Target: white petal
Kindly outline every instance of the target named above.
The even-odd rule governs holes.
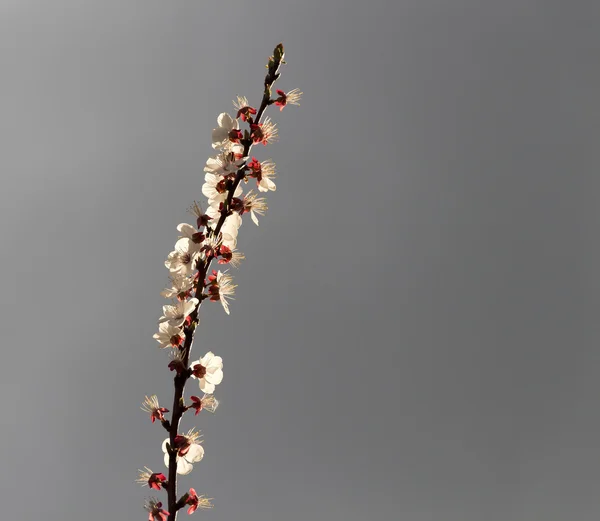
[[[185,302],[183,306],[183,314],[186,316],[190,315],[194,310],[196,307],[198,303],[198,299],[196,298],[192,298]]]
[[[167,448],[167,443],[171,442],[169,438],[166,438],[162,444],[162,451],[168,455]]]
[[[208,370],[215,368],[219,368],[219,369],[223,367],[223,364],[222,357],[218,356],[214,356],[211,360],[207,367]]]
[[[237,120],[232,118],[228,113],[221,113],[217,119],[219,126],[224,128],[228,131],[235,128],[236,130],[239,126]]]
[[[189,238],[185,237],[183,237],[178,240],[175,245],[175,250],[179,252],[185,253],[189,252],[190,248],[190,244],[191,242]]]
[[[204,450],[202,446],[197,444],[192,444],[184,457],[184,459],[190,463],[196,463],[202,460],[204,456]]]
[[[242,218],[239,213],[235,212],[228,216],[226,220],[231,226],[235,226],[235,228],[239,228],[241,226],[242,222]]]
[[[221,298],[220,301],[226,313],[226,314],[230,315],[229,307],[228,304],[225,299]]]
[[[186,237],[190,239],[196,232],[197,234],[197,229],[189,224],[185,223],[180,223],[176,229]]]
[[[204,378],[200,378],[200,389],[206,394],[210,394],[214,393],[215,389],[215,385],[209,382]]]
[[[229,237],[230,238],[224,237],[222,243],[222,244],[226,246],[232,250],[236,249],[237,245],[237,240],[238,239]]]
[[[219,208],[211,205],[206,209],[206,215],[207,215],[212,218],[211,224],[212,222],[214,225],[217,220],[218,222],[219,214]]]
[[[210,351],[204,355],[200,361],[200,364],[204,366],[204,367],[208,367],[208,366],[213,358],[214,358],[214,354]]]
[[[206,165],[204,169],[205,172],[213,172],[218,170],[221,168],[221,164],[217,157],[216,159],[212,157],[207,160]]]
[[[258,226],[259,226],[259,222],[257,217],[254,211],[251,211],[251,217],[254,223]]]
[[[177,474],[184,475],[190,474],[193,469],[193,465],[187,461],[183,458],[178,458],[177,463]]]
[[[221,369],[217,369],[211,373],[207,372],[204,377],[207,381],[208,382],[213,385],[217,385],[221,383],[223,379],[223,372]]]
[[[228,142],[228,130],[221,128],[216,128],[218,129],[213,129],[212,134],[212,147],[216,149],[217,148],[222,147],[224,143]]]
[[[164,456],[164,462],[166,467],[168,468],[169,466],[169,455],[167,452]]]

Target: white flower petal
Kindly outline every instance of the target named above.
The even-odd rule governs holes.
[[[220,369],[215,369],[214,372],[210,373],[207,371],[204,378],[210,383],[213,385],[217,385],[221,383],[223,379],[223,371]]]
[[[177,463],[177,474],[184,475],[188,475],[193,469],[193,465],[187,461],[183,458],[178,458]]]
[[[187,223],[180,223],[177,228],[177,230],[189,239],[196,233],[197,233],[197,229],[193,226]]]
[[[229,114],[224,112],[219,115],[217,119],[218,126],[228,130],[228,131],[235,128],[236,130],[239,126],[237,120],[233,119]]]
[[[221,128],[216,128],[218,129],[213,129],[212,134],[212,147],[216,149],[223,146],[228,140],[228,130]]]
[[[225,299],[221,298],[220,301],[226,313],[226,314],[230,315],[229,305]]]
[[[204,377],[200,379],[199,384],[200,388],[203,392],[207,394],[211,394],[214,393],[215,389],[215,385],[209,382]]]
[[[219,170],[221,167],[221,163],[218,158],[216,158],[210,157],[207,161],[204,170],[206,172],[211,172]]]
[[[207,369],[216,368],[222,368],[223,364],[222,357],[218,356],[214,356],[211,360],[207,367]]]
[[[183,313],[186,317],[192,313],[198,304],[198,302],[199,302],[197,298],[192,298],[190,299],[184,303],[183,308]]]
[[[190,463],[196,463],[202,460],[204,456],[204,450],[202,446],[198,444],[192,444],[189,449],[187,453],[185,454],[184,459]]]
[[[209,351],[201,358],[200,363],[202,365],[205,367],[209,367],[208,366],[213,358],[214,358],[214,354],[210,351]]]

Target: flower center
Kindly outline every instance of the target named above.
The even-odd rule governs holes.
[[[193,374],[198,378],[203,378],[207,372],[206,367],[205,367],[200,364],[196,364],[193,369]]]
[[[177,435],[174,440],[174,446],[173,448],[177,450],[179,456],[184,456],[188,452],[190,447],[190,443],[187,437],[181,435]]]
[[[225,193],[227,190],[226,186],[227,180],[225,179],[223,179],[216,184],[215,188],[218,193]]]

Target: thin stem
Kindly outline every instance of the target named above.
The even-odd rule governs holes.
[[[173,448],[178,431],[181,418],[186,409],[183,398],[186,383],[191,374],[188,370],[174,376],[174,395],[169,434],[170,444]],[[209,255],[199,269],[198,285],[194,296],[199,299],[198,305],[190,316],[193,326],[187,329],[183,349],[183,366],[188,367],[194,336],[199,310],[203,300],[202,296],[203,284],[214,257]],[[169,471],[167,488],[168,500],[169,521],[176,521],[177,513],[185,504],[177,500],[177,457],[176,452],[171,452],[169,456]],[[269,63],[269,70],[265,78],[264,84],[265,88],[261,104],[254,120],[254,124],[259,124],[265,110],[270,103],[271,87],[280,76],[278,71],[281,64],[283,53],[283,47],[278,55],[276,47],[273,61]],[[241,181],[245,176],[245,166],[237,171],[235,180],[229,190],[227,198],[223,206],[219,220],[214,230],[215,237],[219,234],[228,214],[235,191]],[[253,144],[251,137],[242,141],[244,145],[243,157],[247,157]]]

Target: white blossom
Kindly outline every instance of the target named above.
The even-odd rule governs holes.
[[[209,199],[209,206],[214,207],[218,209],[219,205],[227,200],[228,191],[226,187],[226,183],[227,179],[221,176],[210,173],[205,173],[205,182],[202,187],[202,193]],[[243,191],[241,186],[238,184],[234,193],[234,197],[240,197]]]
[[[214,157],[210,157],[207,161],[203,171],[216,175],[225,176],[236,172],[244,165],[246,158],[242,157],[243,158],[236,159],[235,155],[232,151],[228,153],[222,153]]]
[[[173,273],[177,273],[183,275],[188,275],[194,271],[196,267],[196,263],[198,259],[198,249],[192,241],[186,237],[179,239],[175,245],[175,250],[171,252],[165,262],[165,266]]]
[[[213,270],[212,274],[209,277],[208,293],[210,294],[210,301],[220,301],[226,313],[230,314],[228,302],[228,299],[232,299],[237,285],[233,284],[233,278],[226,272],[224,272]]]
[[[162,296],[166,298],[174,298],[179,295],[186,294],[193,288],[194,281],[192,277],[183,275],[176,274],[170,278],[172,284],[172,288],[165,288],[161,293]]]
[[[173,304],[163,306],[163,315],[159,319],[159,323],[166,322],[175,327],[181,327],[183,324],[187,316],[191,314],[195,309],[199,302],[197,298],[193,298],[182,302],[179,301]]]
[[[242,217],[236,212],[234,212],[226,218],[220,231],[221,235],[222,244],[228,247],[232,250],[236,248],[238,231],[242,223]],[[219,209],[211,205],[206,212],[212,219],[213,226],[216,227],[221,215]]]
[[[203,233],[193,226],[187,223],[181,223],[177,226],[177,230],[183,235],[179,238],[186,238],[190,240],[189,249],[191,252],[196,253],[200,252],[203,244],[202,243],[205,237]]]
[[[190,368],[192,371],[192,378],[199,380],[199,386],[202,391],[207,394],[211,394],[215,391],[215,386],[221,383],[223,379],[223,365],[222,358],[213,354],[212,352],[208,352],[202,358],[191,363]]]
[[[254,144],[261,143],[265,145],[272,143],[278,139],[278,130],[276,125],[269,117],[265,117],[264,121],[262,123],[251,125],[252,132],[251,133],[252,139]]]
[[[205,410],[211,413],[215,413],[218,407],[219,401],[211,394],[204,394],[200,401],[203,410]]]
[[[275,164],[270,160],[266,160],[261,163],[261,173],[260,180],[257,179],[257,187],[259,191],[263,192],[272,191],[276,191],[276,186],[272,179],[275,177]]]
[[[232,130],[239,130],[239,125],[237,119],[233,119],[228,113],[222,113],[217,117],[218,128],[213,129],[212,134],[212,148],[222,148],[230,142],[229,135]]]
[[[204,456],[204,449],[199,443],[200,434],[190,429],[187,435],[177,435],[175,439],[175,446],[170,449],[177,452],[176,460],[177,464],[177,474],[186,475],[190,473],[193,468],[193,464],[202,460]],[[164,455],[164,463],[169,468],[169,453],[166,445],[170,443],[169,437],[163,441],[162,448]]]
[[[153,338],[159,342],[161,348],[172,347],[179,347],[185,340],[185,334],[181,327],[172,326],[169,322],[159,323],[159,329],[158,333],[154,334]]]
[[[268,208],[265,201],[264,197],[258,197],[258,194],[251,191],[246,194],[244,201],[244,211],[249,212],[254,223],[259,226],[258,215],[263,216]]]

